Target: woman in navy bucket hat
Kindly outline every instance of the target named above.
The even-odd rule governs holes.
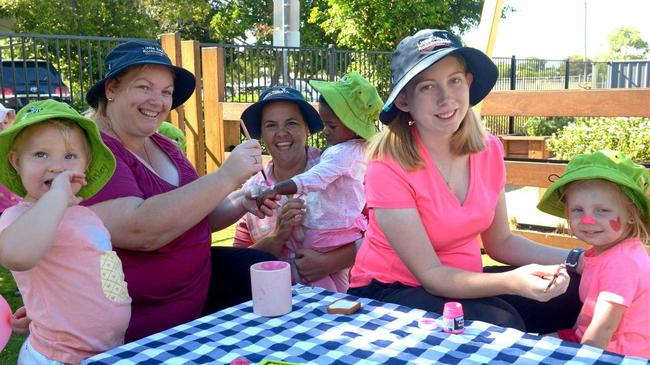
[[[563,295],[569,286],[569,274],[562,270],[554,285],[548,286],[550,279],[567,256],[568,251],[540,245],[512,233],[508,225],[504,189],[506,180],[502,146],[497,138],[486,132],[471,107],[485,98],[496,82],[498,70],[488,56],[476,49],[463,46],[459,38],[446,30],[424,29],[401,41],[393,55],[391,66],[392,91],[380,115],[380,120],[388,126],[370,144],[365,190],[370,212],[368,229],[352,270],[349,293],[441,313],[446,301],[462,302],[466,319],[484,321],[531,332],[548,333],[573,324],[580,308],[576,280],[571,281],[570,293]],[[482,268],[481,243],[489,255],[500,262],[521,267]]]
[[[99,99],[105,98],[105,93],[104,89],[107,81],[115,78],[130,67],[140,65],[161,65],[169,68],[174,74],[174,85],[171,109],[174,109],[185,102],[192,94],[194,91],[196,83],[194,75],[189,71],[181,67],[175,66],[160,46],[154,43],[138,40],[133,40],[121,44],[116,47],[107,55],[105,63],[106,74],[104,78],[97,82],[86,94],[86,100],[91,107],[97,108]]]
[[[298,106],[304,118],[310,133],[315,133],[323,129],[323,123],[318,113],[312,105],[306,101],[301,93],[297,90],[290,87],[282,86],[273,86],[263,91],[257,102],[245,109],[241,116],[252,138],[259,139],[261,134],[261,116],[264,106],[275,101],[286,101],[294,103]]]
[[[130,41],[119,45],[106,56],[107,75],[88,91],[87,100],[94,108],[90,115],[100,128],[102,139],[116,158],[116,169],[112,177],[98,193],[82,203],[94,210],[109,230],[113,244],[123,263],[125,276],[132,299],[132,317],[125,337],[128,342],[197,318],[205,313],[236,304],[250,299],[249,266],[257,262],[271,260],[273,256],[261,251],[230,248],[211,248],[211,233],[229,226],[245,213],[250,211],[261,216],[271,214],[277,205],[268,199],[259,209],[254,200],[237,190],[243,182],[261,169],[261,147],[256,140],[246,141],[235,148],[216,172],[200,177],[189,161],[171,140],[156,132],[163,121],[168,118],[170,110],[182,104],[194,92],[195,78],[189,71],[173,65],[158,44],[142,41]]]

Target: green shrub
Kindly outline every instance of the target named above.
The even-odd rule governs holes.
[[[549,139],[548,144],[549,150],[555,153],[556,158],[567,160],[578,154],[589,153],[604,149],[616,150],[624,153],[632,159],[639,162],[645,162],[650,161],[650,118],[577,118],[576,122],[570,124]]]
[[[528,119],[523,125],[522,129],[523,129],[525,135],[530,136],[549,136],[557,133],[569,124],[575,121],[575,117],[534,117]]]

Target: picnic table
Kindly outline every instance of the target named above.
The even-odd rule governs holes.
[[[97,355],[87,360],[87,364],[108,364],[117,365],[140,364],[228,364],[237,357],[244,357],[252,364],[258,364],[263,358],[305,364],[506,364],[649,364],[649,360],[633,357],[626,357],[589,346],[583,346],[548,337],[541,337],[508,328],[504,328],[480,321],[466,321],[464,334],[448,334],[438,330],[420,329],[417,321],[423,317],[439,319],[437,314],[407,307],[304,286],[296,284],[293,288],[293,311],[283,316],[272,318],[261,317],[253,313],[252,302],[246,302]],[[340,297],[362,301],[362,309],[351,315],[335,315],[327,313],[326,306]]]

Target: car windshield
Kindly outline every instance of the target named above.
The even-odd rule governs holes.
[[[2,63],[2,83],[5,85],[10,85],[14,84],[14,75],[16,84],[26,84],[47,83],[49,79],[49,83],[58,83],[58,78],[56,73],[52,69],[48,69],[47,65],[43,63],[26,62],[16,61],[13,68],[11,63]]]

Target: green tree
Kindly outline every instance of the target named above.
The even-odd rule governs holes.
[[[477,0],[441,0],[437,1],[421,0],[392,0],[388,1],[370,0],[325,0],[328,6],[318,7],[313,7],[309,19],[310,23],[319,24],[326,34],[335,38],[337,46],[347,48],[361,50],[393,50],[402,38],[424,28],[453,29],[457,32],[462,33],[478,23],[482,7],[483,1]]]
[[[638,29],[631,27],[620,27],[608,36],[609,44],[609,52],[606,56],[606,59],[644,59],[650,50],[649,43],[642,39],[640,32]]]
[[[273,31],[273,1],[247,0],[216,0],[211,2],[213,9],[213,15],[210,21],[210,31],[212,39],[219,43],[246,43],[254,37],[256,44],[271,44]],[[322,47],[334,41],[332,37],[327,36],[318,24],[311,23],[307,21],[313,10],[322,11],[327,8],[327,2],[323,0],[300,0],[301,46],[306,47]]]
[[[157,35],[157,24],[152,18],[148,16],[142,3],[129,0],[98,1],[94,0],[6,0],[0,3],[0,17],[13,15],[16,19],[16,31],[24,33],[80,35],[97,36],[131,37],[152,38]]]

